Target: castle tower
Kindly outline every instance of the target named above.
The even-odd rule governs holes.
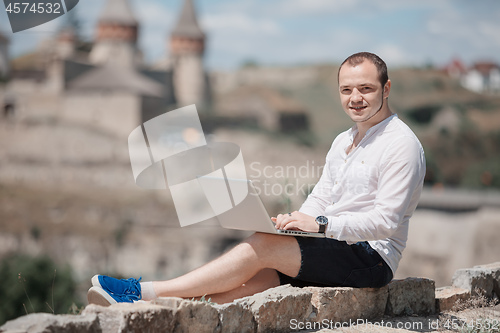
[[[58,33],[56,40],[56,50],[57,56],[61,59],[67,59],[74,55],[75,51],[76,37],[75,33],[73,29],[69,27],[66,27]]]
[[[9,59],[8,48],[9,40],[5,36],[0,33],[0,79],[7,77],[7,76],[9,72]]]
[[[104,8],[99,17],[95,40],[95,44],[90,54],[90,61],[95,64],[101,64],[110,63],[125,66],[133,66],[141,63],[141,55],[137,47],[137,41],[139,25],[134,15],[128,0],[107,0]]]
[[[205,34],[199,26],[194,5],[192,0],[184,0],[182,10],[176,25],[171,34],[170,41],[170,49],[174,74],[173,81],[174,79],[175,92],[178,106],[183,106],[196,103],[198,107],[202,108],[207,105],[208,97],[208,90],[206,77],[203,64],[203,57],[205,45]]]
[[[74,58],[77,41],[77,37],[73,28],[65,25],[56,35],[53,41],[52,41],[43,47],[43,56],[41,57],[44,64],[46,75],[45,88],[47,92],[52,92],[60,95],[65,89],[66,84],[65,65],[65,61]]]

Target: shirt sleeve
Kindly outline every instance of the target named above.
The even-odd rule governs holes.
[[[338,216],[328,216],[329,224],[326,233],[328,237],[349,242],[354,242],[387,239],[392,236],[405,218],[407,213],[411,215],[417,204],[419,199],[425,173],[425,159],[423,149],[416,139],[410,136],[406,136],[394,141],[386,150],[379,167],[377,191],[374,203],[371,209],[361,212],[347,212]],[[328,183],[327,175],[324,183]],[[320,195],[317,199],[323,199]]]

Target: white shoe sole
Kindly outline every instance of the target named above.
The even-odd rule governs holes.
[[[100,275],[94,275],[91,280],[93,286],[99,287],[102,288],[102,286],[99,281],[98,276]]]
[[[87,295],[88,303],[90,304],[94,304],[102,306],[109,306],[112,304],[116,304],[117,302],[105,291],[100,287],[96,286],[92,286],[88,291]]]

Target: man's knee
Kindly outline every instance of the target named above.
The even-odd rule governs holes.
[[[264,233],[257,232],[252,235],[245,240],[255,251],[258,255],[260,253],[269,255],[273,255],[273,253],[277,253],[283,250],[291,249],[291,247],[298,248],[298,244],[295,237]]]
[[[245,242],[249,243],[251,246],[257,249],[266,248],[273,246],[277,243],[279,243],[282,236],[271,234],[266,233],[256,232],[245,240]]]
[[[245,243],[249,245],[258,259],[263,268],[271,268],[290,276],[297,276],[301,263],[301,252],[296,238],[292,236],[286,236],[262,233],[256,233],[245,240]]]

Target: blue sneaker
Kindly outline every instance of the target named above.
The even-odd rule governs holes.
[[[89,303],[106,306],[117,303],[132,303],[141,300],[141,287],[139,282],[142,278],[136,279],[132,278],[119,280],[119,279],[101,275],[95,275],[92,279],[93,287],[90,288],[87,295]]]

